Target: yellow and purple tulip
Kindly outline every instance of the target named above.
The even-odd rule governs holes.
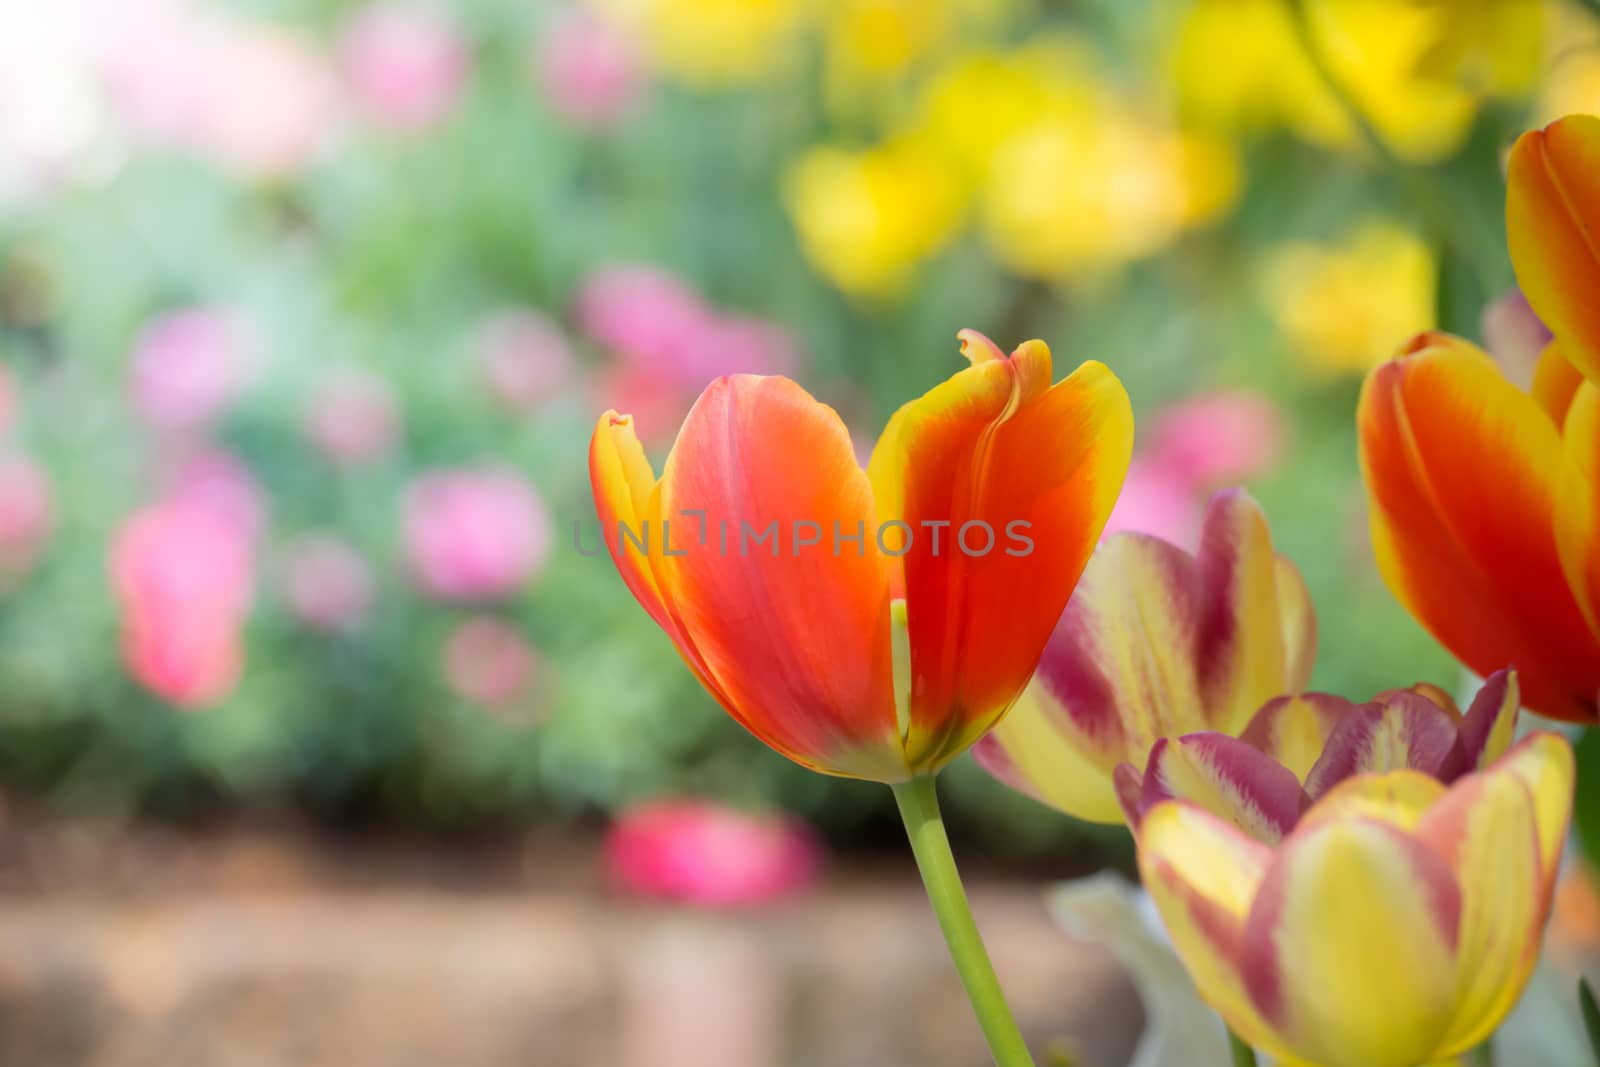
[[[1089,361],[1054,386],[1049,348],[1033,340],[1007,356],[985,337],[964,330],[961,346],[971,365],[892,416],[864,471],[839,415],[786,378],[737,375],[713,381],[689,413],[658,480],[627,417],[610,411],[600,421],[591,443],[591,478],[607,547],[630,590],[672,640],[691,670],[730,715],[777,752],[816,771],[894,783],[936,771],[988,730],[1019,695],[1101,532],[1129,463],[1133,432],[1130,404],[1118,380],[1101,364]]]
[[[1366,379],[1358,411],[1362,466],[1371,506],[1372,538],[1380,572],[1407,609],[1466,666],[1481,674],[1508,664],[1518,668],[1528,708],[1559,719],[1592,724],[1600,717],[1600,339],[1600,244],[1600,119],[1576,115],[1524,136],[1511,154],[1507,203],[1508,235],[1519,283],[1531,307],[1554,334],[1526,392],[1506,379],[1487,356],[1466,341],[1441,334],[1423,334]]]
[[[1111,535],[1096,551],[1044,651],[1037,673],[1013,711],[974,750],[979,762],[1001,781],[1069,815],[1112,824],[1123,818],[1112,776],[1123,762],[1142,766],[1156,741],[1203,730],[1238,734],[1268,698],[1302,690],[1309,678],[1316,642],[1315,618],[1303,580],[1294,566],[1275,552],[1265,516],[1257,503],[1240,489],[1218,493],[1209,504],[1195,555],[1145,533]]]
[[[1561,736],[1543,732],[1530,735],[1491,765],[1447,785],[1419,771],[1406,769],[1348,777],[1309,807],[1279,843],[1267,844],[1201,806],[1177,799],[1159,803],[1144,816],[1138,860],[1143,880],[1179,954],[1202,994],[1242,1039],[1289,1067],[1410,1067],[1457,1056],[1487,1040],[1518,999],[1536,962],[1572,806],[1574,763],[1571,748]]]
[[[1275,844],[1289,833],[1308,809],[1347,780],[1358,775],[1408,769],[1447,784],[1486,767],[1510,748],[1521,699],[1515,673],[1504,669],[1487,679],[1464,716],[1446,693],[1426,685],[1386,692],[1361,705],[1327,694],[1313,693],[1275,698],[1264,705],[1239,737],[1207,731],[1156,742],[1139,772],[1131,763],[1118,767],[1115,780],[1128,824],[1138,830],[1148,812],[1167,800],[1181,800],[1198,805],[1266,844]]]

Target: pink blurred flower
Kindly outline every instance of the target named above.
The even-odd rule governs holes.
[[[445,646],[445,675],[452,689],[464,698],[489,707],[505,704],[526,693],[537,669],[537,656],[514,626],[502,620],[490,617],[478,617],[461,622],[451,633]]]
[[[455,469],[430,472],[417,478],[406,492],[403,506],[406,543],[414,576],[424,592],[441,599],[456,601],[492,600],[509,596],[535,575],[549,556],[553,537],[549,515],[533,486],[515,472],[501,469]]]
[[[1136,456],[1131,464],[1120,495],[1101,537],[1118,532],[1130,531],[1153,535],[1183,547],[1192,548],[1197,545],[1203,510],[1203,497],[1188,476],[1146,456]]]
[[[145,508],[127,521],[112,542],[110,561],[112,584],[122,615],[124,663],[135,680],[162,698],[185,709],[217,704],[231,692],[241,674],[244,658],[242,627],[250,606],[253,561],[250,541],[245,532],[209,509],[181,502],[164,502]]]
[[[685,359],[713,315],[693,290],[668,272],[646,265],[623,264],[599,268],[585,278],[578,294],[576,312],[580,327],[593,339],[626,360],[647,365],[674,367]]]
[[[34,568],[52,534],[55,526],[54,500],[48,473],[32,460],[21,454],[0,455],[0,592],[14,586]]]
[[[266,500],[264,491],[247,464],[233,452],[208,444],[183,447],[164,461],[160,477],[161,495],[164,502],[205,510],[221,521],[230,525],[253,543],[265,526]]]
[[[1285,445],[1285,420],[1278,406],[1267,396],[1251,389],[1229,389],[1196,394],[1167,407],[1156,416],[1147,452],[1153,459],[1203,492],[1253,478],[1271,469],[1281,458]]]
[[[636,434],[645,442],[659,442],[671,436],[682,422],[694,394],[658,371],[623,364],[619,364],[602,371],[594,381],[598,408],[628,413],[632,418]]]
[[[1533,310],[1520,290],[1513,288],[1486,306],[1481,316],[1481,328],[1487,349],[1501,366],[1507,377],[1525,391],[1532,385],[1536,366],[1545,348],[1553,339],[1553,334]]]
[[[575,362],[570,343],[558,326],[547,317],[531,309],[514,308],[501,311],[484,320],[477,330],[473,346],[483,378],[490,391],[506,409],[519,413],[531,412],[552,398],[572,372]]]
[[[372,3],[358,11],[344,27],[341,52],[346,75],[358,100],[377,123],[392,130],[415,133],[427,130],[444,121],[455,110],[468,73],[470,57],[456,27],[439,12],[431,8],[403,3]]]
[[[590,10],[577,6],[547,28],[537,43],[533,58],[534,74],[552,111],[577,126],[599,128],[614,125],[628,114],[638,100],[643,82],[643,64],[633,41],[618,26]]]
[[[339,92],[331,64],[310,38],[282,27],[239,21],[219,24],[209,44],[205,80],[208,104],[203,139],[206,154],[224,168],[246,178],[271,181],[293,177],[312,163],[331,138],[339,119]]]
[[[165,313],[149,321],[136,339],[132,355],[132,401],[139,414],[150,425],[161,430],[178,431],[197,429],[217,419],[248,384],[253,370],[255,344],[245,324],[233,313],[212,307],[192,307]]]
[[[357,466],[380,457],[392,448],[399,435],[400,417],[398,401],[388,380],[373,372],[358,368],[346,368],[328,373],[317,387],[306,409],[303,423],[307,437],[330,460],[343,466]]]
[[[354,631],[366,619],[374,597],[374,581],[371,568],[363,555],[346,541],[334,534],[314,533],[300,536],[287,549],[284,577],[286,599],[293,614],[311,629],[334,633]]]
[[[619,265],[598,269],[583,282],[577,300],[577,317],[581,328],[632,370],[644,372],[650,378],[682,393],[695,394],[713,379],[726,373],[792,373],[797,361],[795,339],[781,327],[753,316],[721,315],[703,303],[699,296],[672,275],[651,266]]]
[[[716,907],[765,903],[813,884],[821,869],[821,847],[807,826],[789,818],[752,816],[716,804],[693,800],[664,800],[636,806],[619,814],[608,834],[605,847],[609,869],[616,884],[626,892],[645,897]]]

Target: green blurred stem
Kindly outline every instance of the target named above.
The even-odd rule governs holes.
[[[997,1067],[1033,1067],[1033,1062],[1006,1000],[974,920],[953,857],[939,808],[934,776],[920,776],[892,786],[921,877],[955,965],[984,1034]]]
[[[1492,1037],[1474,1050],[1469,1061],[1477,1067],[1495,1067],[1496,1059]]]
[[[1229,1027],[1227,1031],[1232,1067],[1257,1067],[1257,1057],[1252,1048]]]

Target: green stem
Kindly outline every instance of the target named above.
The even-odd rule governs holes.
[[[1252,1048],[1229,1027],[1227,1031],[1232,1067],[1257,1067],[1257,1058]]]
[[[1491,1037],[1473,1051],[1470,1061],[1478,1067],[1496,1067],[1496,1057],[1492,1039]]]
[[[974,919],[957,870],[939,809],[934,777],[920,776],[892,787],[924,885],[955,965],[984,1034],[997,1067],[1033,1067],[1033,1062],[1001,989]]]

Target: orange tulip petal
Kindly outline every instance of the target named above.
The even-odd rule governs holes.
[[[1410,355],[1376,368],[1364,384],[1359,411],[1362,466],[1370,498],[1372,538],[1378,565],[1391,589],[1424,626],[1470,668],[1484,676],[1507,665],[1519,669],[1526,705],[1545,714],[1574,721],[1594,721],[1600,682],[1600,642],[1590,630],[1564,577],[1551,525],[1562,444],[1550,417],[1527,396],[1502,378],[1489,358],[1464,341],[1439,335],[1420,338]]]
[[[1557,337],[1570,361],[1592,381],[1600,381],[1600,303],[1594,296],[1600,289],[1600,118],[1573,115],[1520,138],[1511,155],[1508,172],[1507,221],[1511,257],[1521,286],[1531,306]]]
[[[1533,398],[1550,416],[1558,428],[1564,425],[1568,411],[1579,388],[1584,382],[1583,376],[1561,352],[1560,343],[1552,341],[1544,350],[1535,368],[1531,391]]]
[[[1590,626],[1600,633],[1600,389],[1586,382],[1576,393],[1569,410],[1563,442],[1564,458],[1555,505],[1555,532],[1561,560],[1570,585]]]
[[[910,529],[910,546],[902,558],[911,656],[910,728],[906,749],[912,767],[935,770],[986,732],[1022,691],[1114,505],[1132,450],[1132,417],[1127,397],[1117,379],[1100,363],[1087,363],[1052,388],[1050,352],[1042,342],[1027,342],[1004,360],[976,334],[962,337],[972,365],[895,414],[884,431],[869,465],[880,522],[901,521]]]
[[[661,545],[651,561],[666,604],[722,694],[731,714],[771,747],[814,770],[886,781],[906,778],[894,710],[888,568],[872,546],[873,508],[870,485],[855,459],[850,437],[837,415],[788,379],[739,375],[708,386],[687,418],[664,468],[655,512],[673,524],[675,543],[670,554]],[[864,542],[834,542],[834,535],[852,536],[865,529]]]

